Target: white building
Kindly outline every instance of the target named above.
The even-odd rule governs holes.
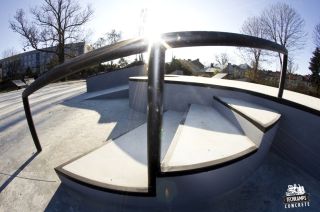
[[[0,60],[0,67],[2,71],[0,78],[1,79],[14,76],[23,76],[29,71],[32,73],[41,75],[43,73],[47,71],[55,64],[55,53],[49,53],[36,50],[31,51],[15,55]],[[78,56],[91,50],[91,46],[85,44],[85,42],[81,42],[77,43],[67,44],[65,47],[66,61],[70,58]],[[57,47],[50,47],[49,50],[52,50]]]

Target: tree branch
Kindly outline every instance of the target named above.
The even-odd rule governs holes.
[[[39,7],[35,7],[31,9],[32,21],[28,21],[23,10],[21,9],[17,11],[13,21],[10,21],[10,26],[13,31],[21,35],[25,40],[25,47],[31,47],[39,51],[54,53],[58,56],[59,62],[63,62],[65,53],[64,51],[65,45],[68,41],[74,42],[81,39],[84,33],[83,34],[82,26],[89,21],[93,13],[93,12],[90,6],[83,10],[82,10],[80,6],[76,1],[68,0],[44,0],[43,4]]]

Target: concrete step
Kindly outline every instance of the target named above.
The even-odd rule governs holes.
[[[224,116],[230,121],[259,147],[264,139],[271,145],[275,133],[276,133],[278,125],[281,115],[277,112],[270,109],[257,104],[239,99],[234,98],[220,97],[214,96],[213,106]]]
[[[100,190],[115,192],[138,193],[148,193],[147,141],[147,125],[146,123],[133,130],[113,140],[108,141],[108,143],[99,148],[84,155],[76,158],[66,163],[61,165],[55,169],[62,182],[68,183],[70,180],[78,183],[78,186],[83,185]],[[161,150],[165,153],[173,138],[180,122],[183,117],[183,113],[168,111],[163,115],[162,145]]]
[[[281,115],[278,113],[260,105],[255,104],[250,102],[239,99],[223,97],[215,97],[213,98],[228,107],[232,110],[245,117],[253,123],[258,128],[265,132],[266,131],[270,128],[280,119]]]
[[[184,123],[180,125],[166,154],[161,163],[161,172],[179,172],[204,168],[222,164],[244,156],[257,150],[257,146],[236,127],[223,116],[214,108],[207,106],[192,104],[190,107]]]

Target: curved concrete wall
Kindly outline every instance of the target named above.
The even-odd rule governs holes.
[[[226,192],[234,189],[247,179],[257,168],[261,160],[267,152],[263,151],[267,148],[260,148],[258,152],[244,159],[230,165],[204,172],[180,176],[168,177],[157,177],[157,191],[156,196],[147,197],[139,196],[128,196],[101,191],[76,183],[61,175],[59,176],[63,182],[67,182],[68,186],[96,200],[99,200],[107,204],[124,207],[124,209],[135,208],[142,208],[147,211],[151,211],[156,208],[162,211],[167,211],[167,206],[170,205],[170,209],[174,211],[197,211],[191,207],[197,208],[202,204],[206,204],[210,201],[220,196]],[[125,198],[126,205],[122,205]],[[267,145],[268,145],[268,142],[263,142]]]
[[[193,104],[213,105],[213,96],[238,98],[264,106],[280,113],[281,117],[278,131],[273,142],[272,146],[279,154],[279,155],[296,164],[302,169],[318,179],[320,179],[320,132],[320,117],[314,114],[286,105],[261,97],[238,91],[227,90],[225,89],[169,83],[165,83],[164,90],[164,110],[186,111],[188,104]],[[146,112],[147,104],[147,82],[139,81],[130,81],[129,86],[130,106],[136,110]]]
[[[104,73],[89,77],[86,81],[87,88],[87,92],[92,92],[106,89],[123,85],[128,84],[129,77],[136,76],[141,76],[146,75],[146,66],[142,65],[138,66],[136,66],[128,68],[122,69],[116,71]]]

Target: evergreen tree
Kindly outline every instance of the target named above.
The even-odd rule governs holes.
[[[311,71],[312,72],[311,77],[312,82],[319,86],[320,82],[320,48],[317,47],[313,53],[313,55],[311,59],[310,58],[309,68]]]
[[[119,68],[125,68],[128,64],[128,63],[123,57],[119,59],[118,64]]]

